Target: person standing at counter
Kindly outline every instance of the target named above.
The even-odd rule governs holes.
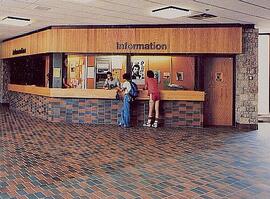
[[[149,100],[149,110],[148,119],[146,124],[143,125],[150,128],[151,126],[156,128],[158,127],[159,113],[159,107],[160,95],[158,85],[158,81],[155,77],[154,79],[154,72],[150,70],[148,71],[147,72],[147,77],[144,90],[145,89],[148,90]],[[155,119],[153,123],[152,124],[153,118],[153,112],[155,112]]]
[[[120,83],[118,79],[114,78],[113,77],[111,72],[107,72],[107,77],[104,84],[103,88],[106,89],[111,89],[119,87],[118,88],[120,87]]]
[[[121,89],[119,89],[120,92],[124,92],[123,103],[123,105],[121,109],[121,116],[119,126],[122,126],[127,128],[130,127],[130,108],[131,96],[129,94],[131,90],[131,85],[130,81],[131,77],[129,73],[125,73],[124,75],[123,73],[123,79],[126,81],[122,84]]]
[[[66,60],[65,63],[63,67],[62,68],[62,87],[65,88],[72,88],[72,87],[69,83],[68,85],[67,78],[67,69],[68,71]]]

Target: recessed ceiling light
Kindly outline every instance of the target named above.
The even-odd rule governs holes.
[[[173,6],[169,6],[165,7],[153,10],[152,13],[153,16],[164,18],[170,19],[186,16],[190,15],[190,10],[186,9]]]
[[[3,24],[17,26],[26,26],[30,24],[31,24],[31,20],[26,18],[16,17],[8,16],[4,18],[0,21],[0,24]]]

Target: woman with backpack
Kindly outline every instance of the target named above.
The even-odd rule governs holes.
[[[154,79],[154,72],[150,70],[148,71],[147,72],[147,77],[144,90],[145,89],[148,90],[149,100],[149,111],[147,123],[142,126],[150,127],[152,127],[151,126],[156,128],[158,127],[159,113],[159,107],[160,95],[158,85],[158,81],[155,77]],[[153,113],[155,110],[155,118],[154,118],[153,118]],[[154,119],[154,121],[153,123],[153,119]]]
[[[121,116],[119,126],[126,127],[126,128],[130,127],[130,103],[132,100],[132,98],[129,93],[131,92],[132,87],[130,81],[131,77],[129,73],[125,73],[124,75],[123,73],[123,78],[125,81],[122,85],[120,90],[118,91],[124,92],[123,103],[123,105],[121,109]]]

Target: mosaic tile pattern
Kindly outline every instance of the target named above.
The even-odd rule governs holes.
[[[95,125],[75,124],[51,123],[35,117],[31,117],[27,114],[11,111],[5,107],[0,107],[0,198],[34,198],[62,199],[71,198],[146,199],[158,199],[162,198],[175,199],[193,198],[216,199],[222,198],[227,199],[249,199],[253,198],[264,199],[270,198],[270,143],[269,124],[264,124],[259,131],[242,131],[226,128],[134,128],[124,129],[110,125]]]
[[[11,109],[20,111],[25,112],[33,116],[45,119],[47,120],[48,118],[48,100],[49,98],[41,96],[36,95],[32,95],[24,93],[13,92],[9,92],[9,104]]]
[[[122,104],[122,101],[103,99],[84,99],[50,98],[27,94],[14,92],[10,92],[10,105],[12,109],[29,113],[34,116],[40,117],[54,122],[80,123],[101,124],[111,124],[116,125],[120,117],[120,112]],[[202,117],[203,110],[201,102],[177,101],[161,101],[160,112],[160,125],[167,127],[190,126],[203,126],[203,115]],[[148,101],[143,101],[139,100],[134,102],[132,105],[132,126],[142,126],[147,121],[148,113]]]
[[[70,99],[52,98],[49,100],[48,113],[49,117],[49,121],[61,122],[76,123],[81,123],[102,124],[117,124],[118,117],[120,117],[119,112],[121,105],[118,100],[90,99]]]
[[[10,81],[10,68],[8,64],[7,65],[6,61],[0,60],[0,103],[8,103],[8,92],[7,87]]]

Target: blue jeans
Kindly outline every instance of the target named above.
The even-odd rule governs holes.
[[[123,105],[121,109],[121,115],[120,124],[125,127],[130,127],[130,103],[131,99],[130,101],[130,96],[126,94],[125,93],[123,101]]]

